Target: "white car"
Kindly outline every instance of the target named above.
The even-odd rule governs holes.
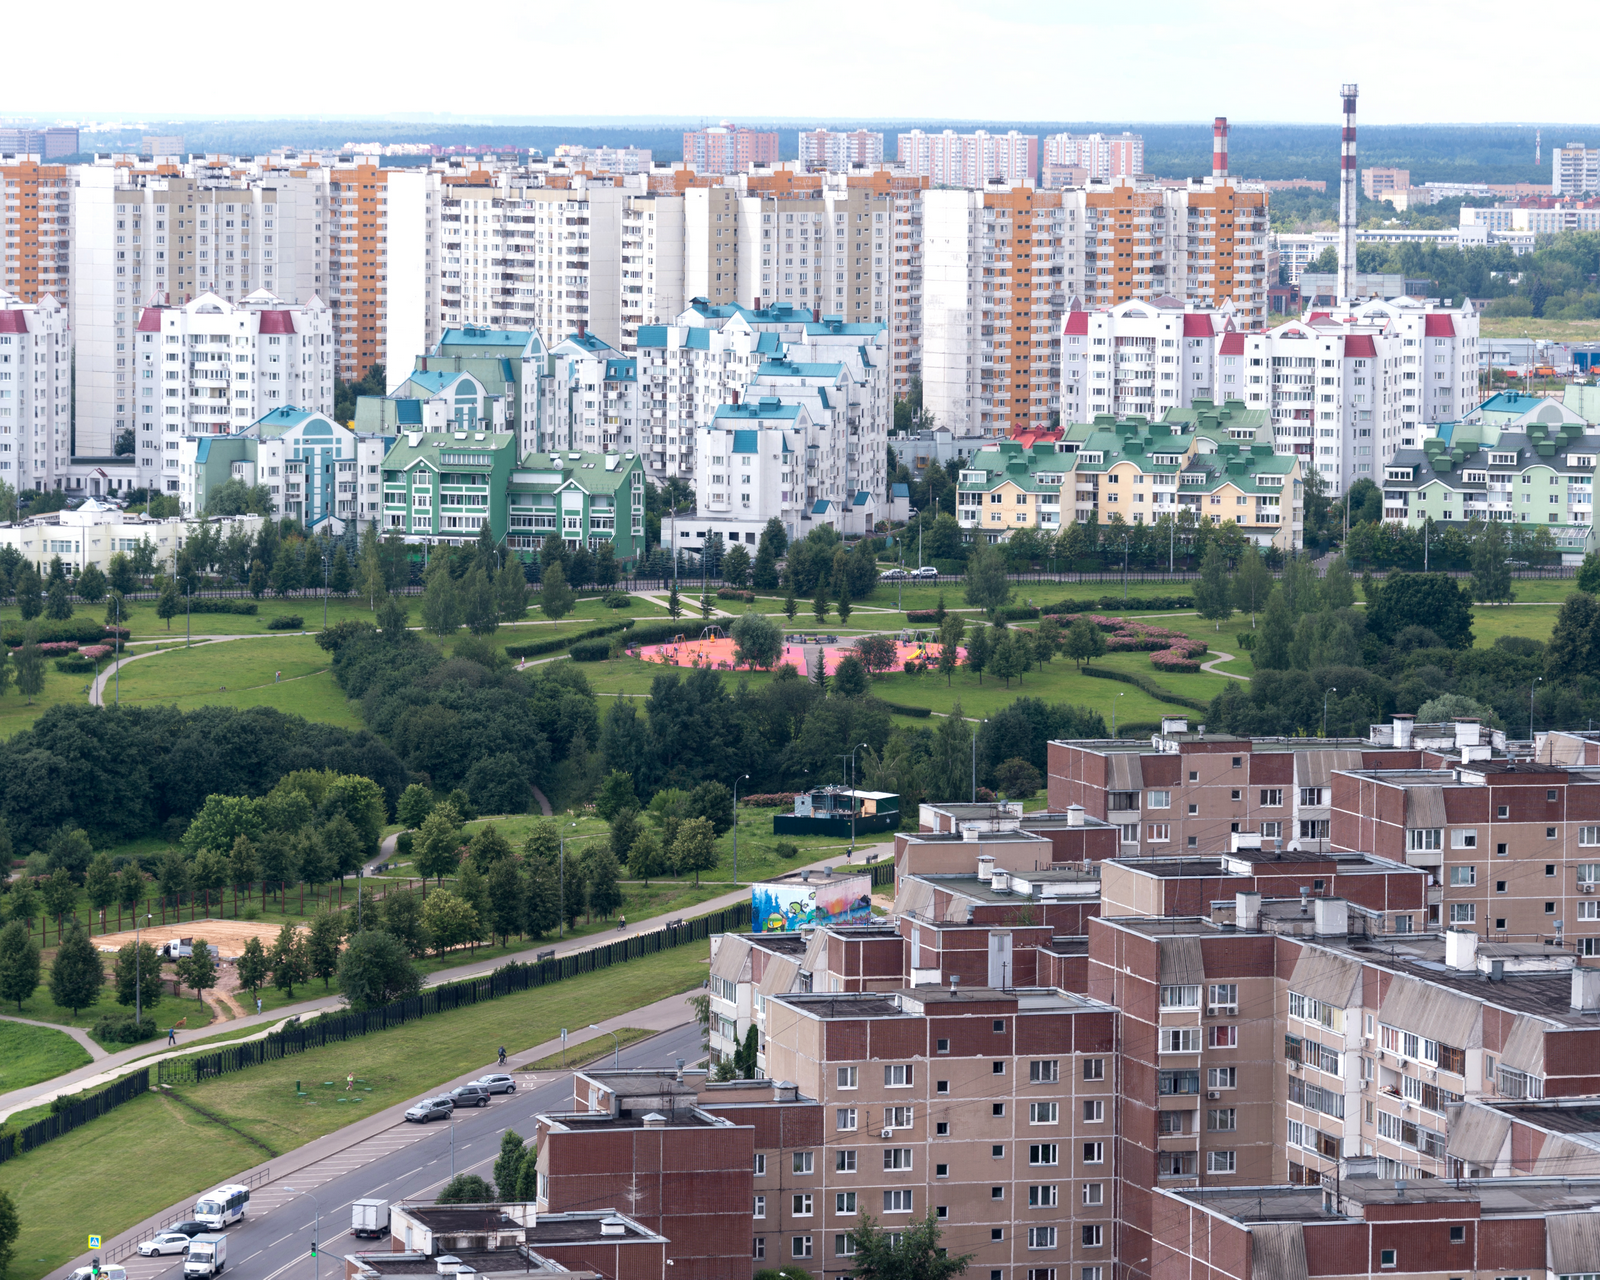
[[[916,569],[911,576],[921,579],[936,579],[939,575],[939,570],[935,567],[926,565]]]
[[[516,1089],[515,1081],[510,1075],[497,1073],[481,1077],[472,1083],[488,1090],[490,1094],[505,1093],[514,1093]]]
[[[891,568],[880,573],[880,581],[891,581],[909,578],[911,575],[904,570],[899,568]]]
[[[143,1256],[160,1256],[168,1254],[182,1254],[188,1251],[191,1238],[182,1232],[164,1231],[147,1241],[141,1243],[138,1247],[138,1252]]]

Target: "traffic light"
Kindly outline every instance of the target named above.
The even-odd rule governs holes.
[[[310,1253],[313,1258],[317,1257],[318,1248],[317,1243],[314,1241],[311,1246]]]

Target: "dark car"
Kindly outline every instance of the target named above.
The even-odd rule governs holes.
[[[211,1232],[213,1228],[202,1222],[190,1220],[176,1223],[162,1230],[166,1232],[179,1232],[191,1238],[200,1234]]]
[[[490,1100],[490,1090],[482,1084],[473,1083],[454,1088],[449,1094],[458,1108],[487,1106]]]

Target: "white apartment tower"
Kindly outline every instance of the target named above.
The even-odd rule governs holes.
[[[847,173],[853,164],[880,164],[884,159],[884,138],[882,133],[863,130],[844,132],[817,129],[798,133],[798,168],[808,172],[824,171],[835,173]]]
[[[1590,148],[1574,141],[1566,146],[1552,149],[1552,194],[1556,196],[1578,196],[1600,192],[1600,148]]]
[[[34,304],[25,304],[9,293],[0,292],[0,480],[18,490],[44,491],[61,487],[70,461],[72,350],[71,335],[64,311],[51,295]]]
[[[1228,316],[1184,305],[1172,297],[1146,301],[1126,302],[1104,311],[1069,310],[1062,321],[1060,410],[1062,423],[1086,423],[1099,414],[1162,416],[1170,408],[1187,408],[1196,398],[1211,399],[1215,388],[1216,335]]]

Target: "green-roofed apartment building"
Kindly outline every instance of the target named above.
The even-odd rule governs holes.
[[[508,532],[507,493],[515,457],[515,438],[510,432],[409,430],[400,435],[383,461],[383,531],[400,535],[409,543],[455,545],[476,540],[485,525],[498,543]]]
[[[530,452],[511,473],[508,486],[509,546],[525,554],[533,554],[547,536],[559,535],[570,549],[585,546],[592,550],[609,541],[618,564],[636,562],[645,552],[645,468],[638,452],[608,453],[586,451]]]

